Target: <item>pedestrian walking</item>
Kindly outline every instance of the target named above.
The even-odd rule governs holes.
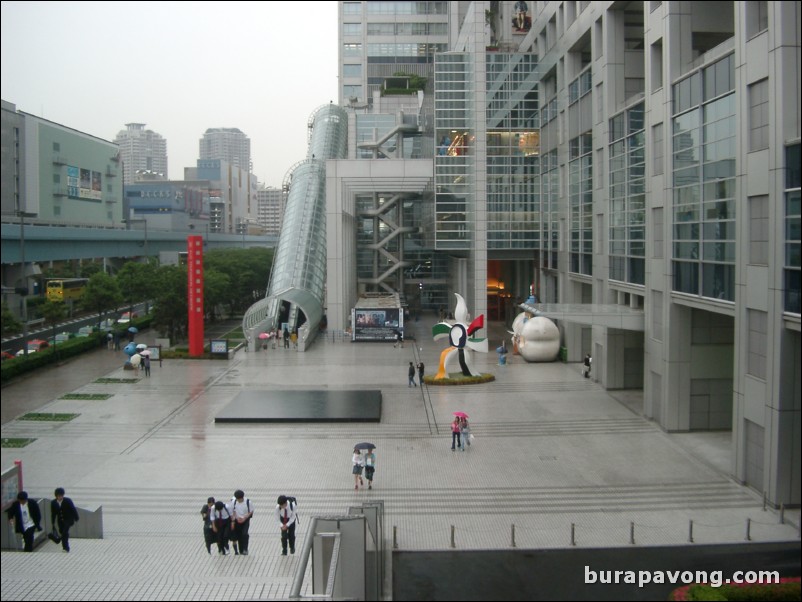
[[[231,503],[231,515],[232,539],[234,542],[234,550],[235,554],[248,555],[249,543],[249,529],[250,521],[253,515],[253,506],[249,499],[245,498],[245,493],[241,490],[236,490]]]
[[[286,556],[288,545],[290,554],[295,554],[295,529],[298,522],[296,509],[297,507],[297,502],[295,497],[289,497],[284,495],[280,495],[277,500],[277,506],[275,511],[275,515],[281,530],[281,537],[282,555]]]
[[[419,383],[421,384],[421,387],[424,383],[424,375],[425,367],[423,362],[422,361],[418,363],[417,367],[419,379]]]
[[[283,331],[283,338],[284,348],[287,349],[289,348],[290,340],[290,335],[288,329],[285,327]]]
[[[586,354],[583,363],[583,376],[588,379],[591,371],[592,359],[590,354]]]
[[[216,539],[215,533],[212,528],[213,519],[213,515],[215,508],[215,497],[209,497],[206,504],[203,505],[200,511],[203,521],[203,529],[204,541],[208,554],[211,554],[211,547]]]
[[[8,520],[14,525],[15,532],[21,534],[23,539],[25,552],[33,552],[33,544],[36,531],[42,531],[41,522],[41,513],[38,504],[34,501],[29,501],[29,497],[26,491],[20,491],[17,495],[16,499],[11,505],[7,511]]]
[[[364,457],[365,467],[365,476],[368,481],[370,491],[372,488],[372,483],[374,478],[376,465],[376,457],[373,449],[368,449]]]
[[[219,555],[227,555],[229,552],[229,542],[231,513],[229,508],[223,501],[215,501],[214,511],[212,515],[212,527],[216,540],[218,548]]]
[[[151,362],[149,353],[142,356],[142,363],[144,368],[145,376],[150,378],[151,372]]]
[[[461,417],[460,421],[461,449],[463,451],[465,451],[466,443],[469,447],[471,445],[470,440],[471,435],[470,428],[467,417]]]
[[[412,361],[409,361],[408,376],[409,380],[408,387],[413,387],[413,386],[417,387],[417,383],[415,381],[415,367]]]
[[[80,519],[76,508],[73,502],[69,497],[65,497],[65,488],[57,487],[54,492],[55,499],[51,501],[51,510],[52,530],[55,531],[57,527],[63,551],[68,553],[70,552],[69,537],[69,529]]]
[[[354,476],[355,490],[359,490],[359,485],[364,483],[362,476],[364,465],[364,458],[361,453],[360,449],[354,447],[352,459],[352,473]]]
[[[455,417],[451,425],[452,439],[451,450],[455,452],[455,444],[460,447],[461,435],[461,421],[459,417]]]

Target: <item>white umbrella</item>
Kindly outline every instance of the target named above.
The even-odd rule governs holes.
[[[139,366],[139,365],[141,361],[141,357],[139,354],[135,354],[130,358],[130,362],[134,367]]]
[[[136,347],[137,350],[142,350],[147,349],[148,346],[145,344],[137,344]]]
[[[151,351],[147,349],[146,349],[139,351],[139,355],[143,357],[152,355],[151,354]]]

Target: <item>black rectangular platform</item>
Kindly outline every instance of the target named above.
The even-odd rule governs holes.
[[[245,391],[238,394],[215,418],[215,423],[263,423],[286,422],[380,422],[381,416],[382,395],[380,390],[272,390],[270,391]]]

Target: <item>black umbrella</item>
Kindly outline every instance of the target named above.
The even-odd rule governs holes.
[[[357,449],[362,450],[364,449],[371,450],[377,447],[374,444],[366,442],[362,442],[355,445],[354,448]]]

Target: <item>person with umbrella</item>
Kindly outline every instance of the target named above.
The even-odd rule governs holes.
[[[459,416],[455,416],[455,417],[451,425],[452,437],[452,441],[451,450],[455,452],[455,443],[456,447],[460,447],[461,443],[461,420]]]
[[[375,446],[371,443],[364,442],[366,443],[360,443],[355,446],[355,449],[364,450],[368,452],[363,456],[364,462],[365,477],[367,478],[369,485],[369,489],[372,489],[372,484],[375,472],[376,462],[376,457],[374,452]]]
[[[456,413],[460,419],[461,441],[461,450],[465,451],[466,443],[469,447],[471,445],[470,440],[471,435],[470,431],[470,427],[468,421],[468,415],[463,412]]]
[[[364,459],[359,448],[355,446],[352,458],[352,473],[354,476],[355,490],[359,490],[359,485],[364,483],[361,475],[364,468]]]

